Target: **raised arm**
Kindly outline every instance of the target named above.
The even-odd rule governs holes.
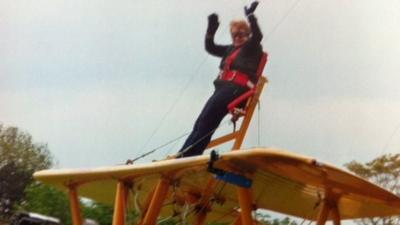
[[[263,36],[260,29],[258,25],[257,19],[254,15],[254,12],[258,5],[258,1],[254,1],[250,6],[248,9],[245,5],[244,10],[245,14],[247,17],[250,24],[251,29],[252,33],[251,39],[248,41],[252,44],[250,45],[258,45],[261,41],[263,37]]]
[[[218,15],[214,13],[208,16],[208,25],[205,40],[205,47],[206,51],[212,55],[220,57],[223,57],[226,53],[228,46],[218,45],[216,45],[214,41],[214,37],[219,25],[218,16]]]

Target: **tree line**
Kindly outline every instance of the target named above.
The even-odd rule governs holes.
[[[54,165],[54,159],[47,145],[42,143],[35,143],[31,135],[15,127],[6,127],[0,123],[0,224],[8,224],[12,215],[18,211],[34,212],[58,218],[65,225],[70,225],[71,223],[68,197],[66,194],[50,186],[34,181],[32,176],[35,171],[52,168]],[[395,194],[400,195],[400,154],[384,154],[366,163],[352,161],[344,165],[350,171],[387,189]],[[111,225],[112,221],[113,206],[91,201],[82,201],[81,205],[83,217],[97,221],[101,225]],[[354,221],[360,225],[400,225],[400,216],[395,217],[361,219]],[[271,225],[297,225],[297,222],[287,217],[282,219],[274,218],[265,214],[261,214],[256,217],[262,224]],[[129,213],[128,224],[136,224],[138,215],[133,211]],[[158,224],[164,225],[183,224],[175,219],[166,219]]]

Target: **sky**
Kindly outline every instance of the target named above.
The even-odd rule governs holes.
[[[216,43],[230,44],[228,25],[232,19],[244,19],[243,7],[251,1],[213,0],[191,1],[168,0],[129,1],[75,0],[64,1],[44,0],[29,1],[0,0],[0,122],[6,126],[16,126],[31,134],[35,142],[47,144],[57,163],[56,168],[78,168],[121,164],[179,136],[190,131],[197,116],[213,89],[212,83],[218,72],[219,59],[205,53],[203,42],[208,15],[217,12],[221,23],[216,36]],[[400,92],[398,86],[400,82],[398,56],[400,52],[400,1],[350,0],[325,1],[315,0],[261,0],[255,13],[264,35],[262,45],[269,54],[269,61],[264,72],[269,82],[263,93],[259,109],[254,116],[243,147],[248,148],[257,146],[276,147],[313,157],[340,167],[352,160],[365,162],[385,153],[398,153],[400,142]],[[184,138],[139,161],[146,162],[177,152]],[[220,128],[217,134],[232,131],[232,126],[227,125]],[[222,146],[219,151],[227,151],[229,146]]]

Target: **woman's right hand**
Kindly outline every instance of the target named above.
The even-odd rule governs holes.
[[[213,36],[217,30],[219,26],[218,15],[215,13],[208,15],[208,25],[207,34],[212,34]]]

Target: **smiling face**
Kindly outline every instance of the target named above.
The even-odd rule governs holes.
[[[250,29],[248,25],[245,21],[232,21],[231,23],[231,27],[230,31],[231,31],[232,42],[234,46],[235,47],[239,47],[248,41],[250,37]]]
[[[249,34],[245,31],[240,29],[232,29],[231,32],[232,41],[234,46],[237,47],[238,47],[242,45],[247,42],[249,38]]]

